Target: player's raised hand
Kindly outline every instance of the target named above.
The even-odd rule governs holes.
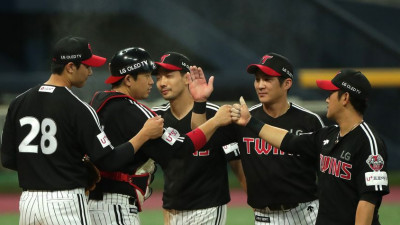
[[[217,125],[220,126],[225,126],[231,123],[232,123],[231,112],[232,105],[224,105],[223,106],[222,105],[214,116],[213,118],[217,121]]]
[[[146,121],[141,130],[149,139],[154,139],[159,137],[163,134],[164,120],[162,117],[158,116],[155,117],[151,118],[150,118]]]
[[[237,103],[232,106],[230,114],[233,122],[237,124],[245,127],[250,120],[251,116],[249,112],[248,108],[245,101],[243,97],[241,96],[239,100],[240,104],[237,104]]]
[[[203,71],[200,67],[192,66],[190,66],[190,73],[187,73],[186,76],[188,80],[189,84],[189,90],[195,102],[205,102],[211,94],[213,90],[213,86],[214,76],[210,77],[208,82],[208,84]]]

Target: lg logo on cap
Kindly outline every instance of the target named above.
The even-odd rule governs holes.
[[[343,86],[352,91],[358,93],[356,94],[361,94],[361,91],[358,89],[352,86],[346,82],[342,82],[342,86]]]

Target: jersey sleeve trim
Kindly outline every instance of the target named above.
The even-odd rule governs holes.
[[[69,89],[66,87],[64,88],[74,97],[80,102],[88,109],[96,123],[100,131],[102,131],[100,124],[100,122],[96,112],[90,105],[85,102],[84,102],[78,97]]]
[[[298,105],[293,103],[290,104],[295,108],[297,108],[297,109],[307,113],[315,116],[319,121],[322,127],[326,127],[325,126],[322,120],[319,115],[313,112]]]
[[[372,155],[376,155],[379,154],[378,151],[377,143],[375,137],[369,127],[365,122],[362,122],[360,125],[360,126],[363,130],[367,137],[369,142],[371,153]]]

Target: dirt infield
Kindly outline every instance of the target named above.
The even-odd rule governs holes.
[[[19,194],[0,194],[0,213],[18,213],[18,208]],[[231,190],[231,201],[229,202],[228,207],[238,207],[247,205],[246,201],[246,197],[245,193],[241,190]],[[144,203],[143,210],[150,209],[161,209],[162,201],[162,192],[156,192]],[[383,203],[391,204],[392,203],[400,203],[400,187],[391,187],[391,193],[383,197]]]

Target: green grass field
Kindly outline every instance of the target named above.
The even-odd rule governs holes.
[[[251,209],[247,207],[229,207],[227,214],[227,225],[249,225],[254,224],[253,213]],[[379,212],[380,216],[380,221],[382,225],[398,225],[400,220],[400,203],[398,204],[390,204],[382,205]],[[141,213],[140,214],[142,225],[163,225],[163,216],[161,210],[148,210]],[[0,214],[0,225],[18,225],[18,214]]]

